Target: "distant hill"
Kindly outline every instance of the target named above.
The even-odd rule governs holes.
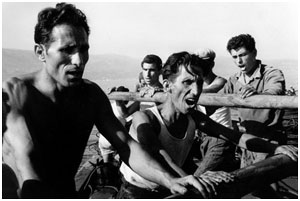
[[[138,74],[141,70],[140,65],[141,58],[133,58],[121,55],[105,54],[107,55],[91,55],[85,71],[84,77],[92,80],[104,87],[105,89],[109,87],[123,84],[126,86],[131,87],[137,81]],[[37,70],[42,66],[32,51],[26,50],[2,49],[2,79],[4,80],[9,77],[29,73]],[[285,76],[287,89],[291,86],[298,89],[298,60],[275,60],[263,60],[264,63],[271,65],[282,70]],[[233,63],[232,59],[229,57],[216,57],[216,64],[214,68],[214,72],[219,75],[227,78],[238,70],[236,66]]]
[[[119,55],[91,55],[85,71],[84,77],[94,80],[118,79],[137,78],[138,74],[141,70],[140,65],[140,61],[136,59],[125,56]],[[35,56],[33,51],[25,50],[6,49],[2,49],[2,79],[4,80],[12,76],[16,76],[24,74],[35,71],[41,68],[41,64]]]

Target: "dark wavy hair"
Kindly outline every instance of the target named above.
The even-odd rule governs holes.
[[[209,73],[209,62],[205,60],[194,54],[191,54],[185,51],[177,53],[175,53],[168,57],[168,58],[162,69],[162,73],[163,79],[167,79],[173,81],[178,75],[179,69],[180,71],[180,66],[184,66],[184,67],[189,73],[198,75],[202,72],[204,77],[205,76]]]
[[[251,52],[256,49],[255,45],[255,41],[253,37],[251,35],[247,34],[240,34],[240,35],[233,37],[228,41],[227,46],[227,51],[229,52],[233,49],[235,50],[239,48],[244,47],[249,51]]]
[[[141,63],[142,68],[144,63],[155,64],[158,71],[160,71],[162,67],[162,61],[160,57],[156,55],[152,54],[148,55],[147,54]]]
[[[46,44],[49,42],[52,30],[56,25],[64,24],[68,24],[72,25],[76,27],[83,27],[87,34],[88,36],[90,33],[90,29],[88,25],[87,20],[85,15],[81,10],[77,9],[74,5],[70,4],[62,3],[58,3],[55,8],[46,8],[39,12],[38,17],[38,21],[35,27],[34,39],[35,43],[40,44]]]

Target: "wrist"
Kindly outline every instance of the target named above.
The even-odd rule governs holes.
[[[15,154],[14,159],[15,157],[15,166],[17,171],[21,178],[23,182],[27,180],[40,180],[38,176],[33,167],[33,164],[29,156],[25,154]]]
[[[166,173],[163,178],[165,179],[162,181],[163,186],[164,186],[169,189],[173,188],[172,187],[173,182],[174,184],[174,180],[176,180],[176,177],[173,176],[167,173]]]

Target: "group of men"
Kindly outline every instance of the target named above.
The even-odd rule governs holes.
[[[122,161],[121,170],[123,182],[118,194],[118,198],[162,198],[171,193],[185,194],[192,185],[205,199],[216,194],[215,186],[222,182],[229,182],[234,179],[232,175],[223,171],[213,171],[199,170],[194,174],[183,167],[190,153],[197,130],[213,137],[221,138],[221,147],[226,147],[228,140],[246,150],[263,152],[267,154],[285,154],[297,161],[298,154],[296,147],[269,142],[276,141],[278,136],[272,136],[278,129],[280,112],[267,110],[259,110],[259,119],[252,119],[258,112],[253,110],[241,111],[241,117],[245,124],[245,133],[238,132],[220,124],[208,117],[223,108],[206,108],[206,114],[195,109],[202,90],[209,92],[218,92],[222,88],[223,93],[239,93],[243,99],[257,93],[272,94],[282,94],[284,89],[284,78],[280,71],[262,64],[256,58],[255,40],[249,35],[242,35],[232,38],[229,42],[227,48],[241,72],[228,79],[223,89],[224,80],[212,73],[213,57],[203,58],[199,55],[182,51],[171,55],[161,68],[162,86],[167,96],[166,101],[142,111],[138,110],[133,115],[129,132],[115,116],[107,96],[97,84],[82,77],[89,55],[89,36],[90,30],[84,13],[71,4],[60,3],[54,8],[46,8],[39,13],[34,36],[35,43],[34,50],[43,67],[39,71],[3,82],[3,117],[3,171],[9,172],[3,184],[3,197],[20,198],[79,198],[75,188],[74,177],[80,164],[87,141],[94,125],[116,150]],[[254,126],[253,120],[259,121],[261,127],[267,126],[263,136],[260,130],[252,130],[260,127]],[[145,62],[141,67],[150,74],[154,67]],[[250,159],[245,151],[245,162]],[[143,77],[145,82],[149,81],[145,73]],[[212,140],[207,144],[220,144]]]

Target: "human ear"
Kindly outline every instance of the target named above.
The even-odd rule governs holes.
[[[38,58],[40,61],[44,62],[45,60],[45,47],[43,45],[39,44],[35,44],[34,49],[35,54]]]
[[[257,54],[257,50],[256,47],[253,51],[253,52],[256,58]]]
[[[165,92],[171,92],[171,87],[170,89],[171,82],[169,80],[165,79],[163,81],[163,87]]]

